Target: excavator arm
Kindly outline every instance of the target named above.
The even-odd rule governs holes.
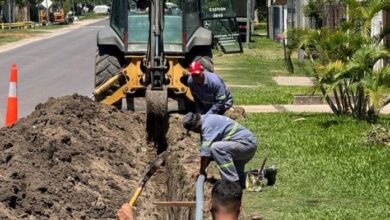
[[[146,67],[146,84],[151,86],[151,90],[163,90],[165,83],[165,74],[167,71],[166,61],[164,53],[163,42],[164,16],[164,0],[145,0],[148,1],[150,6],[149,15],[149,32],[147,52],[144,62],[144,66]]]
[[[146,104],[147,122],[146,127],[149,140],[154,141],[157,145],[159,150],[162,151],[166,146],[165,136],[168,126],[168,91],[166,87],[166,82],[167,62],[164,55],[163,31],[164,29],[164,8],[165,0],[147,0],[150,6],[149,11],[149,31],[147,52],[144,61],[144,65],[146,69],[144,76],[146,88]]]

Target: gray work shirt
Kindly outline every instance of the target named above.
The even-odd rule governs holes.
[[[201,141],[200,156],[211,156],[211,146],[214,142],[223,141],[232,141],[239,142],[245,144],[251,144],[256,145],[256,138],[254,134],[244,127],[237,122],[227,117],[219,115],[213,114],[201,115],[202,128],[201,131]]]
[[[233,106],[233,97],[230,91],[226,86],[222,79],[214,73],[209,72],[205,71],[204,73],[205,79],[203,85],[197,85],[193,80],[191,76],[188,79],[188,84],[192,94],[199,109],[201,114],[221,114],[228,109]]]

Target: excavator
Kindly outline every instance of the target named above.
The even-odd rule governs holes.
[[[50,6],[48,10],[43,9],[39,10],[39,20],[41,24],[46,25],[49,23],[54,24],[65,24],[72,23],[73,21],[73,17],[71,17],[64,13],[64,10],[61,5],[62,4],[56,3]],[[49,16],[49,20],[47,20],[47,12]]]
[[[168,114],[172,112],[187,112],[193,110],[193,98],[189,89],[186,84],[187,80],[186,68],[193,60],[199,60],[207,70],[213,71],[212,52],[212,32],[203,27],[202,14],[202,0],[178,0],[174,1],[156,0],[113,0],[110,17],[110,26],[98,32],[97,39],[97,47],[95,71],[95,88],[93,93],[95,100],[105,104],[114,105],[123,110],[146,111],[146,125],[148,138],[156,143],[161,153],[163,151],[165,134],[168,128]],[[222,1],[211,0],[217,3]]]

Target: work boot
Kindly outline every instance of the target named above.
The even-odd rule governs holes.
[[[272,186],[274,185],[276,181],[277,170],[273,165],[272,167],[268,167],[263,170],[263,175],[267,180],[267,186]]]

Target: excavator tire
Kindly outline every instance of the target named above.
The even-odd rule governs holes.
[[[115,54],[108,49],[104,48],[101,48],[97,50],[95,61],[95,88],[96,88],[101,85],[112,77],[116,74],[119,74],[121,69],[121,65],[118,58],[112,54]],[[121,83],[117,82],[112,87],[102,94],[95,96],[95,100],[97,101],[101,101],[102,100],[107,96],[113,93],[116,89],[120,88],[120,84]]]

